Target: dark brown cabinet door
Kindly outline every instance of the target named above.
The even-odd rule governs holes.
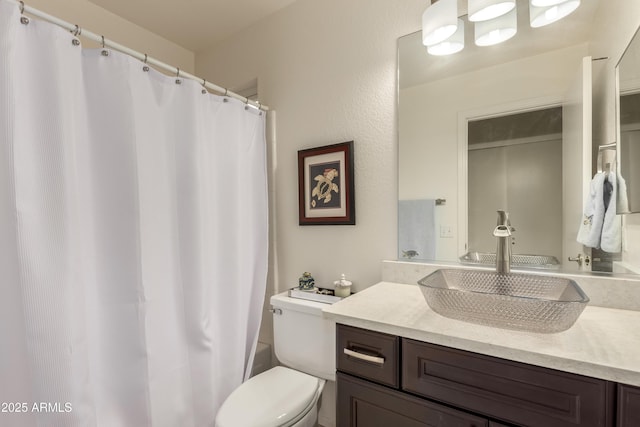
[[[337,373],[337,427],[489,427],[487,419],[459,411],[399,392],[395,390],[358,379],[349,375]]]
[[[518,425],[536,427],[609,427],[613,425],[613,397],[615,393],[614,383],[468,352],[410,340],[402,339],[403,358],[402,363],[402,390],[467,410]],[[628,426],[640,427],[640,423]]]
[[[618,416],[617,427],[636,427],[640,426],[640,388],[618,384]]]

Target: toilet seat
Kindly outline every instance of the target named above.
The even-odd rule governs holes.
[[[309,375],[284,367],[278,366],[249,379],[234,391],[226,400],[221,407],[216,418],[216,427],[279,427],[290,426],[302,418],[315,404],[322,390],[325,381]]]

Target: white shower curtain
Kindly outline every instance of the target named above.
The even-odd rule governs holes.
[[[210,426],[223,399],[244,380],[255,349],[265,290],[267,263],[267,198],[264,115],[238,101],[203,93],[199,83],[168,77],[153,70],[144,71],[141,61],[113,51],[87,50],[73,44],[74,35],[52,24],[32,19],[28,25],[21,23],[17,2],[0,0],[0,404],[0,426],[173,427]]]

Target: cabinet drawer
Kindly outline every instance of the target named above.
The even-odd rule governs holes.
[[[640,388],[619,384],[618,385],[618,408],[617,427],[635,427],[640,426]]]
[[[336,334],[337,370],[348,373],[396,388],[399,388],[399,337],[338,324]]]
[[[519,425],[552,427],[582,426],[605,427],[613,425],[614,384],[609,382],[463,351],[433,345],[403,338],[403,378],[402,389],[417,394]]]
[[[337,427],[484,427],[489,425],[487,419],[450,408],[362,380],[338,372],[337,379]]]

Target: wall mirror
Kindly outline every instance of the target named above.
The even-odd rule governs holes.
[[[637,32],[621,58],[617,67],[619,94],[618,110],[619,114],[618,130],[619,171],[626,185],[627,193],[628,210],[635,213],[640,212],[640,36]]]
[[[477,48],[473,41],[473,29],[466,29],[464,50],[454,55],[437,57],[428,55],[418,32],[399,38],[399,73],[399,166],[398,259],[475,263],[484,255],[495,253],[495,239],[492,234],[500,208],[509,211],[514,234],[513,254],[542,256],[541,260],[523,257],[521,268],[546,268],[571,272],[592,270],[593,265],[568,261],[569,257],[576,259],[584,249],[576,240],[583,209],[583,197],[592,175],[591,154],[591,122],[583,122],[584,112],[591,108],[590,79],[597,62],[588,57],[591,24],[602,0],[585,2],[573,13],[555,25],[530,29],[527,0],[518,0],[518,34],[503,44]],[[609,271],[617,255],[597,254],[601,262],[594,270]]]

